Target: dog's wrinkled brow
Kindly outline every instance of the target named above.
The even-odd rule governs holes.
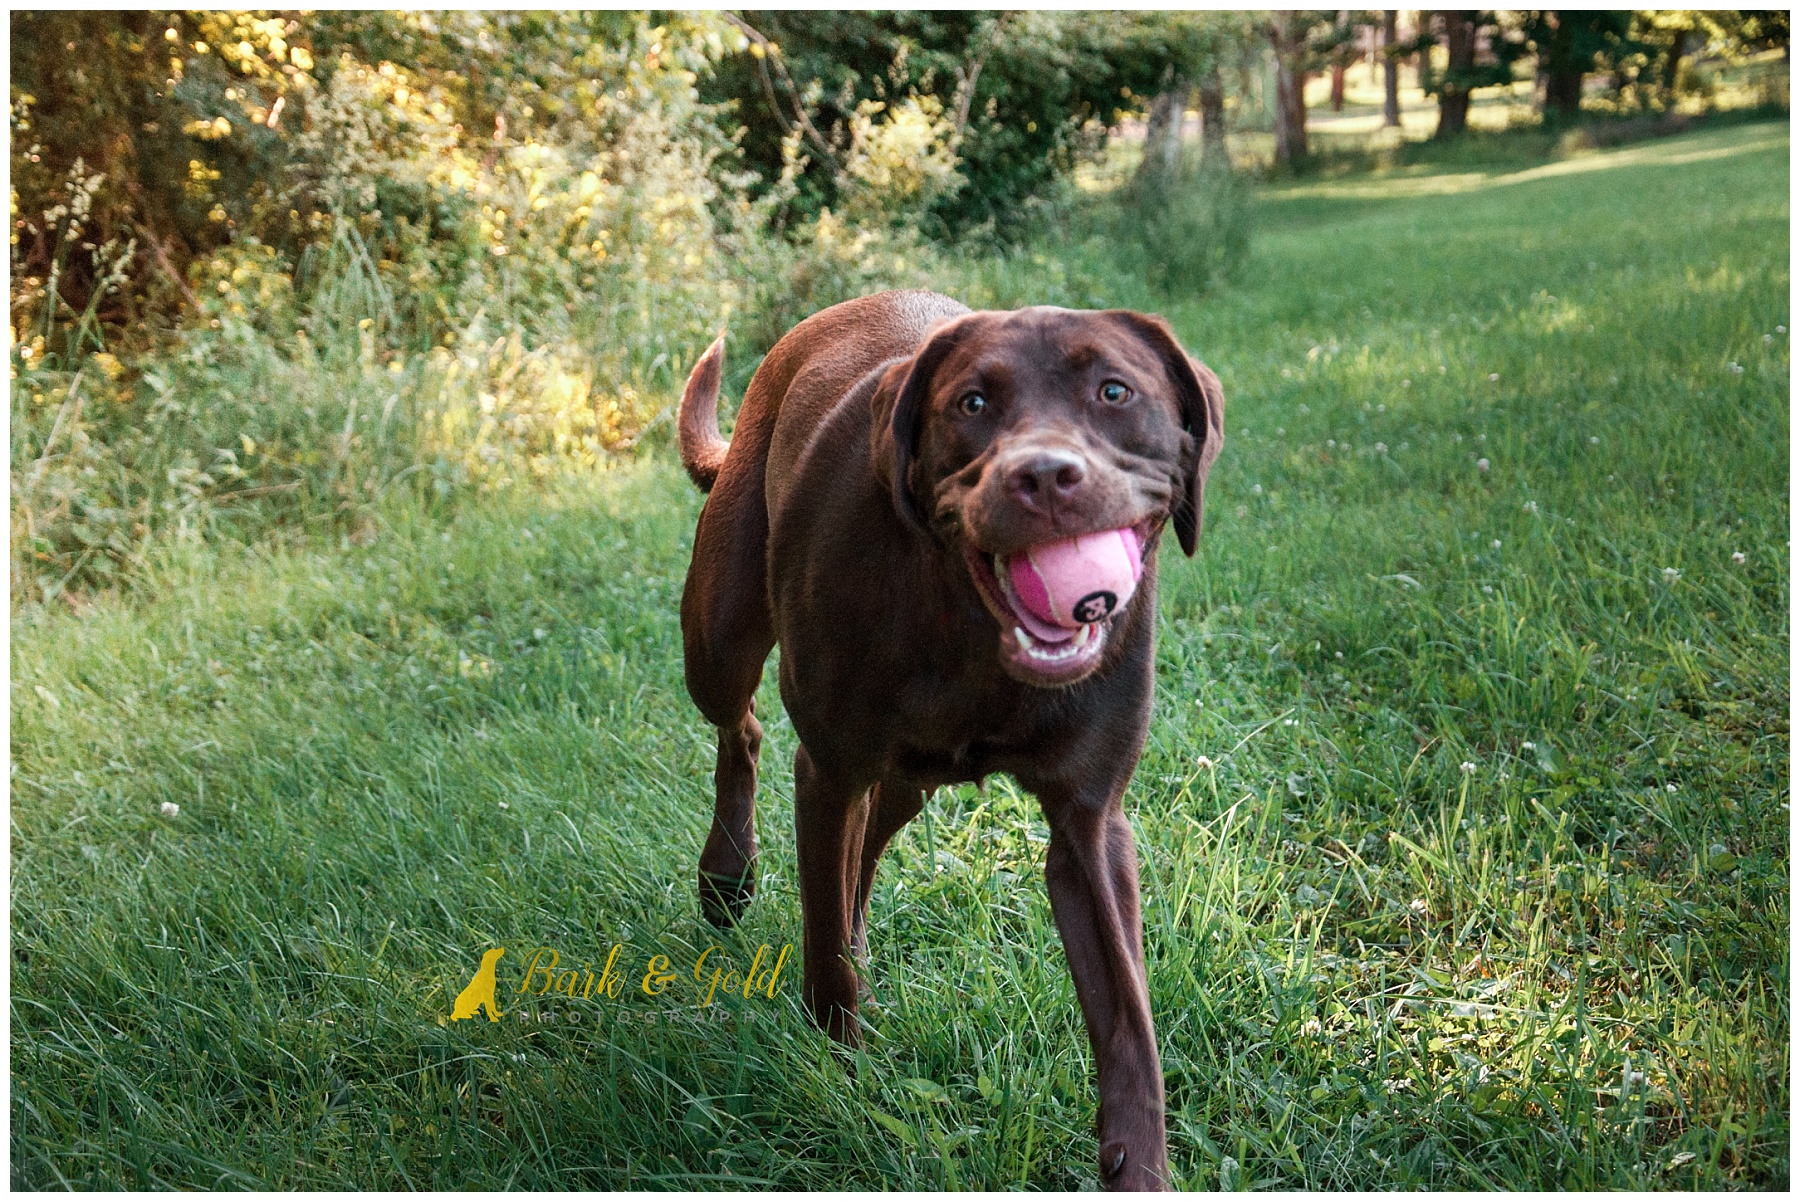
[[[945,400],[953,403],[966,388],[979,387],[998,392],[1009,391],[1014,385],[1019,372],[1016,363],[1009,357],[990,356],[985,358],[952,365],[952,370],[944,374]]]
[[[1077,371],[1085,371],[1106,357],[1100,349],[1090,344],[1078,344],[1064,350],[1064,358],[1068,367]]]

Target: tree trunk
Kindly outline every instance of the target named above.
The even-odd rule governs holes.
[[[1294,166],[1303,161],[1308,153],[1305,120],[1303,53],[1306,28],[1293,11],[1278,11],[1266,30],[1274,52],[1275,68],[1275,92],[1274,115],[1276,163],[1281,166]]]
[[[1575,29],[1556,14],[1551,17],[1556,21],[1550,36],[1539,48],[1540,69],[1544,83],[1544,108],[1546,118],[1570,122],[1579,118],[1583,80],[1588,64],[1578,60],[1574,53]]]
[[[1394,47],[1397,41],[1397,11],[1387,10],[1384,14],[1382,38],[1384,85],[1384,126],[1397,127],[1401,125],[1399,97],[1399,63],[1394,54]]]
[[[1662,89],[1667,98],[1667,103],[1673,106],[1681,61],[1685,57],[1691,33],[1686,30],[1677,30],[1663,73]]]
[[[1465,131],[1471,95],[1465,79],[1475,64],[1476,28],[1473,12],[1444,11],[1439,14],[1443,20],[1448,56],[1446,75],[1439,88],[1439,122],[1433,138],[1442,139],[1457,136]]]
[[[1198,86],[1202,128],[1202,161],[1209,167],[1229,168],[1230,164],[1226,142],[1225,111],[1222,79],[1216,63],[1202,75]]]
[[[1347,65],[1340,61],[1332,65],[1330,97],[1330,104],[1333,112],[1341,112],[1344,106],[1345,98]]]
[[[1140,180],[1159,175],[1165,179],[1173,178],[1179,170],[1185,109],[1192,84],[1187,80],[1177,75],[1153,101],[1148,117],[1143,158],[1138,170]]]
[[[1546,109],[1555,110],[1556,116],[1563,120],[1573,120],[1579,117],[1584,73],[1578,69],[1560,68],[1546,71],[1545,96]]]
[[[1416,82],[1421,91],[1428,89],[1432,69],[1431,65],[1430,50],[1434,43],[1430,28],[1431,10],[1415,10],[1414,15],[1414,40],[1417,47],[1413,56]]]

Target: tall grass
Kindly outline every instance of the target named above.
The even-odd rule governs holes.
[[[1159,307],[1225,381],[1229,426],[1198,559],[1163,562],[1156,723],[1127,800],[1143,860],[1146,938],[1178,1186],[1197,1188],[1785,1188],[1788,1184],[1788,236],[1786,131],[1762,125],[1592,156],[1555,173],[1302,182],[1260,194],[1257,243],[1238,283],[1173,301],[1084,240],[973,261],[945,282],[966,297]],[[799,1011],[796,986],[707,1008],[685,974],[654,1000],[637,985],[651,953],[683,972],[712,943],[736,966],[799,937],[789,805],[794,737],[766,680],[761,889],[741,931],[720,937],[699,919],[692,874],[709,807],[712,735],[684,696],[676,609],[698,499],[665,454],[487,495],[439,512],[376,488],[361,544],[169,545],[147,561],[143,589],[75,616],[51,606],[16,611],[13,670],[12,1178],[14,1186],[1042,1188],[1094,1185],[1092,1064],[1040,878],[1046,830],[1033,802],[1007,782],[940,791],[884,861],[872,905],[866,1045],[849,1074]],[[515,992],[533,946],[596,969],[617,942],[634,969],[618,999],[554,1005]],[[439,1024],[486,948],[496,946],[505,1021]]]

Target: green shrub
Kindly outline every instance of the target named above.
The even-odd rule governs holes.
[[[1121,189],[1109,215],[1117,257],[1126,270],[1140,277],[1165,298],[1202,294],[1234,275],[1248,254],[1253,217],[1250,191],[1235,172],[1203,165],[1172,174],[1152,174]]]

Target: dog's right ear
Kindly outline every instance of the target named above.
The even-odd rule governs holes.
[[[929,536],[929,524],[913,490],[912,476],[931,382],[936,370],[962,339],[972,314],[948,322],[936,328],[912,358],[896,360],[883,371],[871,402],[872,415],[871,448],[874,471],[891,492],[896,509],[908,525]]]

